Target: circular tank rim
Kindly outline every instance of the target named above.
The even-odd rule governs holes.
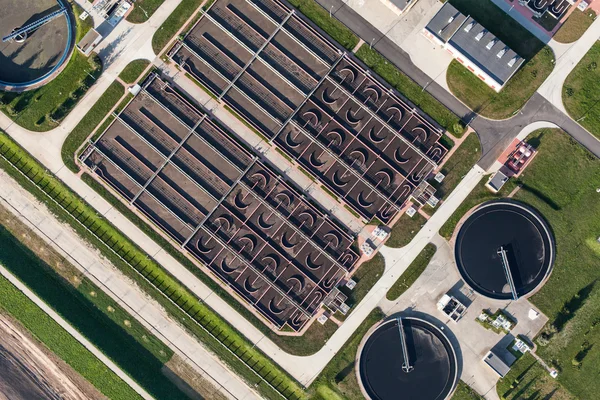
[[[409,316],[404,317],[399,317],[405,320],[409,320],[416,321],[432,329],[431,331],[439,338],[443,338],[442,342],[447,343],[446,349],[450,348],[452,357],[454,361],[454,375],[451,387],[445,398],[447,400],[451,398],[456,388],[459,377],[458,374],[458,358],[455,349],[447,335],[439,328],[432,323],[421,318]],[[374,325],[366,332],[359,345],[355,359],[355,373],[361,392],[365,399],[370,400],[377,400],[376,398],[372,398],[367,391],[363,383],[361,372],[361,357],[365,344],[375,331],[387,324],[396,322],[397,318],[391,318],[385,319]]]
[[[67,42],[62,55],[59,61],[52,69],[42,76],[30,81],[18,83],[4,81],[0,80],[0,90],[9,91],[24,91],[30,89],[39,84],[42,83],[50,78],[64,67],[74,49],[73,40],[73,25],[71,19],[72,13],[70,7],[70,5],[66,4],[64,0],[56,0],[63,7],[67,9],[67,13],[65,17],[67,25]]]
[[[475,213],[485,208],[496,205],[507,205],[517,207],[525,211],[536,220],[543,229],[549,244],[549,251],[548,264],[546,267],[546,272],[544,276],[536,286],[526,293],[518,297],[520,298],[528,298],[537,293],[540,289],[548,280],[553,270],[556,254],[556,247],[555,238],[549,224],[541,214],[533,207],[525,203],[507,198],[503,199],[492,200],[478,204],[472,208],[462,217],[453,234],[454,248],[454,259],[458,273],[465,284],[475,292],[487,298],[494,300],[512,300],[512,296],[508,293],[503,296],[496,296],[478,290],[465,276],[462,271],[458,255],[458,247],[461,237],[462,229],[470,217]]]

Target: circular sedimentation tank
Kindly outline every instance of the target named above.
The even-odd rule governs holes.
[[[34,30],[5,42],[0,42],[0,90],[9,91],[22,91],[29,90],[42,86],[57,76],[67,63],[74,48],[74,27],[70,5],[64,0],[0,0],[0,37],[3,38],[18,29],[65,7],[67,12]]]
[[[420,318],[402,317],[385,321],[373,329],[365,338],[359,349],[357,375],[364,397],[371,400],[446,400],[454,389],[458,379],[457,357],[448,337],[434,325]],[[405,345],[403,350],[403,340]]]
[[[510,200],[497,200],[480,205],[468,216],[460,228],[456,238],[455,257],[458,269],[465,282],[478,293],[493,299],[506,300],[529,295],[536,291],[545,281],[551,272],[555,256],[555,246],[553,234],[543,217],[533,208],[522,203]]]

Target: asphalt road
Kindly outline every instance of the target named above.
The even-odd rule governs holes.
[[[341,0],[315,0],[320,4],[361,38],[365,43],[369,44],[433,96],[462,119],[464,123],[468,123],[477,133],[480,139],[482,148],[482,157],[478,163],[483,169],[488,169],[505,148],[518,134],[523,128],[534,122],[544,121],[556,124],[600,159],[600,142],[578,124],[536,92],[522,109],[512,118],[505,120],[490,120],[478,115],[467,107],[444,88],[439,85],[412,63],[410,56],[395,43],[348,6]]]

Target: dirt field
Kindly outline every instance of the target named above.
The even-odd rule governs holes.
[[[35,340],[21,327],[9,317],[0,312],[0,399],[4,400],[59,399],[105,399],[98,391],[67,365]]]

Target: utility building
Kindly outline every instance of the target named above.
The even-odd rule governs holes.
[[[524,62],[524,59],[471,17],[463,14],[447,2],[425,27],[423,33],[429,40],[443,47],[457,60],[494,90],[499,92]]]

